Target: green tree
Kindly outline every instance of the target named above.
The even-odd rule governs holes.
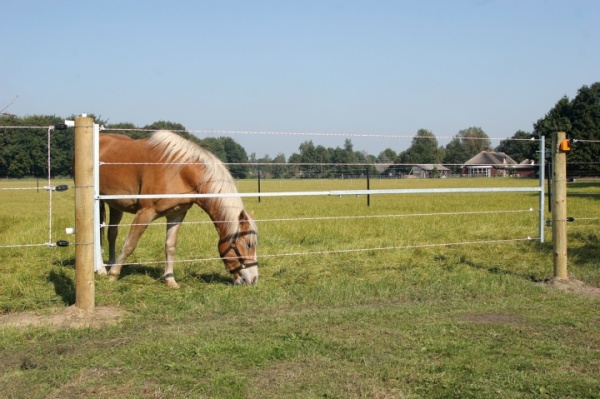
[[[8,176],[16,178],[21,178],[32,175],[32,161],[29,155],[24,147],[17,146],[13,155],[8,170]]]
[[[302,173],[301,167],[302,159],[301,155],[297,153],[293,153],[288,159],[288,164],[290,165],[288,168],[288,172],[287,172],[289,177],[295,177]]]
[[[286,170],[286,166],[284,165],[286,162],[285,156],[283,153],[279,153],[272,161],[273,165],[274,164],[271,168],[271,170],[273,178],[280,178],[285,177]]]
[[[480,127],[470,127],[470,128],[462,130],[448,143],[445,150],[445,154],[443,162],[446,164],[460,165],[476,155],[484,149],[491,149],[491,141],[485,132]]]
[[[265,154],[262,158],[258,159],[256,157],[256,153],[254,152],[249,155],[249,162],[257,165],[252,165],[252,169],[254,174],[262,178],[271,176],[272,172],[272,167],[271,163],[272,161],[269,155]]]
[[[123,122],[119,123],[108,124],[104,125],[105,132],[111,132],[125,135],[130,137],[136,139],[144,138],[149,136],[149,132],[136,131],[137,127],[132,123],[128,122]],[[126,129],[121,131],[120,129]]]
[[[222,137],[218,138],[223,142],[223,147],[226,154],[226,162],[233,177],[238,178],[246,178],[248,174],[248,157],[244,148],[230,137]]]
[[[413,138],[409,148],[398,155],[396,159],[396,163],[409,164],[433,164],[441,162],[441,152],[438,146],[438,141],[433,133],[421,128]]]
[[[391,148],[387,148],[379,154],[376,159],[376,162],[381,163],[389,163],[393,162],[396,158],[398,154],[393,150]]]
[[[521,162],[527,159],[532,160],[538,160],[539,143],[533,139],[533,134],[522,131],[517,131],[509,140],[503,140],[494,150],[500,152],[504,152],[517,162]]]
[[[313,173],[317,174],[322,177],[326,177],[329,173],[329,168],[327,168],[326,164],[331,162],[331,151],[322,145],[317,145],[314,150],[314,158],[316,161],[317,165],[312,169]]]
[[[406,173],[416,164],[434,164],[442,162],[443,150],[438,147],[438,141],[433,133],[421,128],[413,138],[410,147],[406,150],[402,152],[394,159],[394,163],[398,165],[393,168],[396,173]]]
[[[200,145],[212,153],[219,158],[222,162],[227,162],[227,155],[224,144],[224,142],[220,138],[208,137],[200,140]]]
[[[315,146],[312,141],[305,141],[299,147],[299,153],[295,153],[290,156],[288,160],[289,164],[295,164],[292,174],[297,175],[300,173],[305,177],[336,177],[361,174],[365,173],[365,167],[355,164],[374,161],[374,157],[362,152],[353,150],[353,145],[350,139],[346,139],[343,148],[338,147],[334,148],[321,146]]]
[[[174,122],[159,120],[161,121],[156,121],[151,124],[144,126],[143,129],[160,130],[167,130],[176,131],[185,135],[190,135],[186,132],[186,128],[182,124]]]
[[[47,176],[47,149],[48,128],[63,122],[65,118],[55,116],[35,115],[22,118],[14,115],[0,115],[0,176],[14,178],[18,177],[35,176],[43,177]],[[247,173],[247,165],[238,165],[242,163],[247,163],[247,156],[243,147],[231,139],[226,137],[201,139],[185,131],[185,127],[178,123],[163,121],[157,121],[142,128],[146,130],[173,130],[182,136],[208,149],[224,162],[229,163],[238,163],[229,170],[236,177],[245,177]],[[51,130],[51,176],[71,176],[74,145],[74,129],[70,128],[66,130]],[[148,137],[149,132],[141,132],[133,123],[121,123],[107,124],[98,117],[90,113],[96,123],[105,127],[105,131],[109,132],[113,129],[131,129],[131,131],[117,131],[134,138]],[[40,129],[19,129],[18,126],[40,126]],[[73,120],[76,116],[72,115],[66,119]]]
[[[322,161],[324,149],[321,145],[318,150],[311,139],[300,144],[298,156],[292,156],[294,160],[294,163],[298,164],[296,168],[298,172],[302,174],[305,177],[313,177],[321,172],[321,165],[316,165]]]
[[[72,176],[72,168],[74,153],[74,128],[70,128],[62,131],[55,131],[52,137],[51,158],[52,172],[53,176]]]
[[[564,131],[572,135],[574,139],[600,141],[600,81],[589,86],[584,86],[580,88],[575,98],[571,101],[566,97],[561,98],[551,110],[534,124],[534,134],[537,138],[541,135],[546,136],[547,145],[550,146],[552,134],[558,131]],[[600,171],[600,166],[597,162],[600,154],[600,146],[593,142],[582,142],[574,144],[568,156],[567,166],[569,175],[598,175]]]
[[[48,135],[50,130],[50,142],[52,153],[51,176],[70,175],[70,161],[72,157],[72,147],[63,147],[57,144],[63,136],[69,137],[72,133],[72,129],[64,131],[49,129],[64,120],[55,116],[35,115],[22,118],[12,115],[0,115],[0,122],[0,176],[16,178],[31,176],[46,177],[48,173]],[[17,126],[40,126],[40,128],[31,128],[21,129]],[[61,162],[63,158],[68,158],[69,162]],[[15,126],[10,128],[1,126]]]
[[[571,114],[571,104],[568,98],[564,95],[556,104],[545,116],[537,121],[534,125],[534,133],[537,137],[546,136],[548,142],[551,140],[553,132],[561,131],[570,132],[572,127],[571,122],[572,115]]]

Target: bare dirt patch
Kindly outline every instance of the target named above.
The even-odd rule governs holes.
[[[576,293],[577,294],[587,295],[596,297],[600,297],[600,288],[586,285],[585,283],[577,279],[571,278],[569,280],[555,279],[551,280],[549,284],[552,287],[563,291]]]
[[[114,325],[122,321],[127,312],[125,309],[117,307],[96,307],[93,313],[88,313],[74,306],[70,307],[54,311],[47,314],[38,314],[31,312],[13,313],[0,316],[0,326],[26,327],[33,326],[48,326],[55,329],[66,328],[100,328],[104,326]]]

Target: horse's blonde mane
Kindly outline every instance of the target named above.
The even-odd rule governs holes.
[[[162,130],[153,133],[149,139],[149,146],[162,152],[161,162],[170,163],[201,163],[204,169],[201,181],[196,182],[196,187],[199,192],[202,187],[207,188],[209,193],[233,194],[238,192],[235,182],[225,165],[212,153],[196,144],[170,131]],[[206,198],[206,205],[220,210],[219,219],[227,225],[227,232],[231,235],[236,233],[239,227],[239,215],[244,209],[243,203],[240,196],[218,198]],[[253,220],[249,217],[252,229],[256,231],[256,227]]]

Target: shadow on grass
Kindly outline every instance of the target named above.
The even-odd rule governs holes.
[[[51,271],[48,275],[48,281],[54,285],[54,289],[56,294],[61,297],[63,303],[68,306],[75,304],[76,300],[75,289],[75,285],[73,279],[62,270],[60,271]]]
[[[218,273],[200,273],[194,272],[190,275],[194,278],[208,284],[221,284],[230,285],[234,282],[231,277]]]
[[[156,280],[163,280],[164,269],[161,267],[155,267],[137,264],[125,264],[121,270],[119,278],[123,278],[127,276],[140,275],[144,275]],[[232,281],[231,277],[218,273],[203,273],[193,272],[188,275],[190,277],[208,284],[220,284],[231,285]],[[175,280],[184,278],[183,274],[178,275],[175,269]]]
[[[516,277],[529,280],[535,282],[542,282],[547,280],[533,274],[522,273],[516,272],[509,270],[505,270],[494,266],[492,267],[485,266],[484,264],[480,263],[473,262],[467,259],[463,259],[462,263],[475,269],[486,271],[490,273],[490,274],[505,275]]]
[[[163,275],[164,269],[161,267],[154,267],[145,265],[137,264],[124,264],[122,268],[120,273],[119,278],[122,278],[133,275],[144,275],[149,277],[153,279],[161,279]],[[111,270],[107,266],[107,271]]]
[[[543,277],[533,273],[528,273],[518,272],[511,270],[503,269],[496,266],[487,266],[482,263],[477,263],[470,260],[465,257],[461,259],[462,263],[475,269],[487,271],[491,274],[504,275],[511,276],[531,281],[536,283],[547,282],[551,280],[551,277],[543,276]],[[552,255],[553,248],[551,243],[544,243],[540,246],[542,251],[551,255]]]
[[[129,276],[144,275],[156,280],[160,280],[163,278],[164,270],[162,266],[150,266],[138,264],[126,264],[122,267],[119,279]],[[234,282],[231,277],[220,273],[205,273],[191,272],[190,277],[208,284],[219,284],[230,285]],[[54,265],[68,268],[75,269],[75,258],[65,259],[66,260],[54,261]],[[60,272],[51,272],[50,275],[57,275],[59,274],[65,278],[70,278],[62,271]],[[53,281],[56,280],[56,276],[49,277],[49,281],[55,283],[55,291],[58,284]],[[74,283],[71,281],[73,293],[73,304],[74,302]],[[183,275],[178,276],[176,271],[176,278],[183,278]],[[56,294],[61,295],[58,290]],[[107,271],[111,269],[108,266]]]
[[[74,269],[75,267],[75,259],[74,257],[72,258],[60,260],[55,260],[53,263],[53,265],[57,266],[66,267]]]
[[[577,241],[579,245],[568,248],[569,262],[587,266],[587,267],[598,268],[600,266],[597,260],[600,256],[600,234],[596,233],[592,233],[574,232],[571,236],[572,239]]]

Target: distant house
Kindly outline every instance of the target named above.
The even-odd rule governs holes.
[[[387,171],[390,167],[394,165],[393,163],[376,163],[375,166],[375,170],[379,173],[381,174]]]
[[[525,159],[525,160],[518,164],[515,168],[515,175],[519,177],[535,177],[535,176],[538,171],[538,167],[533,160]]]
[[[503,152],[496,152],[489,150],[483,150],[461,166],[463,176],[474,177],[487,177],[506,176],[513,175],[515,172],[518,164],[509,156]]]
[[[445,178],[449,176],[450,170],[446,167],[440,164],[417,164],[412,167],[408,175],[417,178],[429,178],[436,177]]]

